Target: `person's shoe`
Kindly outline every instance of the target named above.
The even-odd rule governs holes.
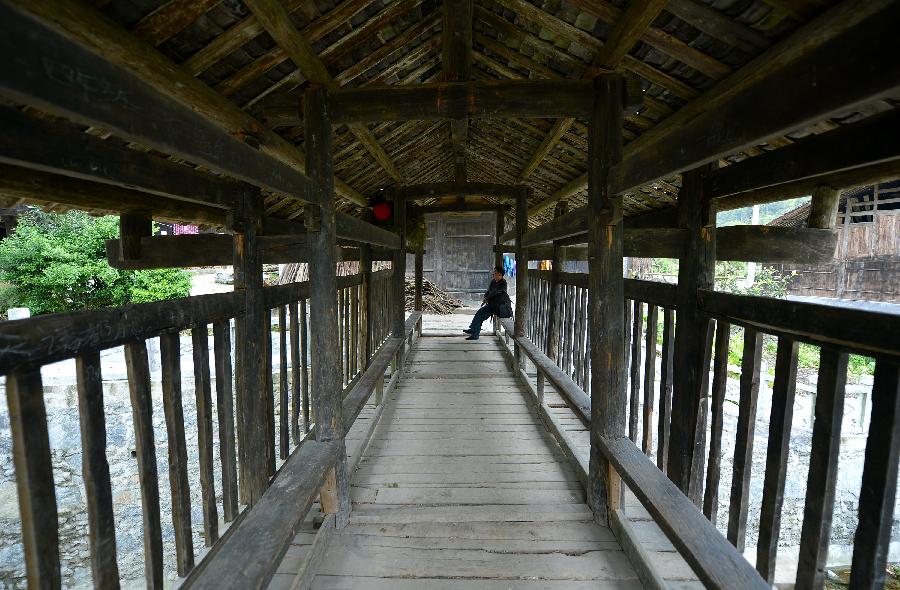
[[[465,339],[467,340],[477,340],[479,339],[479,335],[477,334],[472,334]]]
[[[469,334],[472,334],[472,330],[470,329],[465,329],[464,328],[463,333]]]

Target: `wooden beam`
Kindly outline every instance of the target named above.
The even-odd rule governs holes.
[[[423,213],[456,212],[475,212],[496,211],[503,208],[494,203],[480,203],[464,202],[458,204],[454,203],[420,206],[419,210]]]
[[[16,67],[4,68],[0,74],[0,90],[6,97],[79,122],[105,129],[121,137],[223,172],[254,185],[309,202],[318,202],[323,199],[319,187],[302,173],[261,153],[256,149],[234,137],[191,108],[174,101],[130,72],[110,63],[105,56],[93,52],[25,12],[4,4],[0,9],[0,50],[16,56]],[[88,79],[105,81],[100,86],[83,86]],[[80,73],[74,82],[70,75],[74,70]]]
[[[160,94],[198,114],[223,130],[230,136],[247,140],[262,155],[268,156],[267,161],[275,160],[297,172],[303,173],[303,153],[205,84],[180,68],[160,52],[127,30],[105,17],[88,3],[70,2],[66,0],[49,0],[37,3],[20,0],[13,0],[14,4],[52,26],[68,39],[101,55],[113,65],[123,69]],[[362,206],[367,204],[365,198],[345,183],[336,180],[336,191],[350,201]],[[146,113],[140,113],[139,117],[147,118]],[[278,165],[269,172],[277,170]]]
[[[344,244],[369,244],[389,249],[396,249],[400,247],[400,241],[398,235],[361,219],[342,212],[336,212],[335,217],[336,237]],[[264,234],[269,236],[284,235],[305,235],[309,229],[302,224],[289,220],[271,217],[267,217],[263,221]]]
[[[153,45],[158,46],[191,24],[219,2],[219,0],[169,0],[139,20],[134,26],[134,33]]]
[[[517,185],[512,185],[478,182],[453,182],[428,183],[402,186],[397,189],[406,200],[410,201],[448,197],[469,196],[486,196],[507,199],[516,199],[521,187]]]
[[[278,484],[271,487],[254,507],[226,532],[222,540],[205,559],[201,561],[185,582],[184,587],[195,589],[215,589],[232,586],[247,588],[265,588],[274,575],[292,540],[297,534],[324,480],[325,473],[339,463],[345,453],[342,443],[306,441],[291,454],[279,471],[277,478]]]
[[[618,75],[603,75],[594,80],[595,102],[590,121],[588,144],[588,209],[590,213],[588,229],[589,265],[588,288],[591,295],[588,304],[589,337],[591,370],[591,434],[588,503],[598,524],[609,525],[612,512],[623,507],[620,474],[615,471],[601,444],[601,437],[616,440],[624,438],[626,397],[625,384],[625,351],[622,198],[610,189],[610,172],[622,157],[623,97],[624,80]]]
[[[669,118],[628,144],[622,163],[616,171],[615,190],[625,191],[762,142],[770,138],[849,108],[860,101],[891,93],[896,87],[897,63],[886,63],[890,49],[870,40],[891,38],[873,36],[896,17],[897,6],[888,0],[874,0],[863,5],[851,2],[841,3],[787,39],[777,44]],[[743,114],[755,112],[759,104],[770,104],[759,96],[789,96],[793,105],[804,104],[804,109],[788,108],[772,111],[778,115],[749,119]],[[529,211],[532,216],[544,210],[557,200],[585,190],[587,179],[585,174],[569,182]],[[856,54],[866,61],[866,68],[857,68]],[[828,63],[827,73],[814,65]],[[722,132],[717,123],[728,127],[727,133]]]
[[[329,110],[336,124],[372,121],[479,118],[554,118],[562,116],[587,117],[591,102],[589,81],[536,81],[490,82],[469,82],[426,84],[406,87],[366,88],[336,91],[329,96]]]
[[[299,69],[307,80],[313,83],[320,84],[331,90],[337,89],[338,85],[328,71],[325,65],[307,40],[294,26],[289,13],[281,3],[276,0],[248,0],[246,4],[282,50],[286,53]],[[350,130],[370,153],[378,164],[382,166],[395,181],[404,183],[404,179],[391,159],[368,128],[364,125],[351,125]]]
[[[335,514],[337,528],[343,528],[348,523],[350,508],[350,489],[345,450],[341,400],[342,388],[341,354],[335,334],[339,332],[336,302],[335,251],[336,235],[335,204],[331,198],[318,207],[309,206],[304,217],[308,230],[310,252],[315,254],[315,264],[310,264],[310,320],[313,379],[316,427],[316,440],[322,442],[338,442],[340,458],[322,488],[321,497],[324,512]],[[308,145],[316,149],[308,149],[306,166],[313,178],[323,186],[329,195],[333,189],[333,132],[326,106],[326,89],[321,86],[310,86],[303,102],[305,129]]]
[[[890,110],[828,132],[810,137],[788,146],[759,155],[711,172],[704,181],[706,190],[713,199],[757,190],[798,180],[818,179],[823,176],[860,167],[875,165],[900,158],[900,148],[895,140],[900,134],[900,111]]]
[[[27,115],[18,110],[0,106],[0,125],[5,131],[0,137],[0,162],[107,184],[129,189],[137,188],[145,192],[215,207],[233,208],[243,191],[240,184],[140,151],[117,145],[114,141],[106,140],[84,133],[62,121],[51,122]]]
[[[516,371],[524,369],[524,360],[518,339],[526,337],[526,323],[528,304],[528,260],[524,243],[522,239],[527,229],[527,207],[531,189],[523,186],[520,190],[520,195],[516,202],[516,216],[515,220],[516,242],[515,256],[516,264],[516,290],[514,332],[516,339],[515,349]]]
[[[113,214],[138,210],[149,211],[155,219],[163,219],[191,223],[225,225],[227,212],[223,209],[208,207],[189,202],[161,197],[142,192],[19,167],[0,164],[0,195],[33,203],[45,203],[62,204],[86,210],[107,212]]]
[[[594,60],[593,67],[588,70],[592,74],[596,74],[598,70],[614,70],[637,42],[643,37],[653,21],[666,6],[668,0],[640,0],[630,3],[624,13],[619,17]]]
[[[751,55],[767,48],[772,43],[766,36],[752,28],[728,17],[717,10],[709,7],[696,0],[669,0],[666,5],[666,11],[711,36]]]

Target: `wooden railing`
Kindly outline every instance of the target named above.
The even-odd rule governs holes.
[[[295,283],[263,288],[264,307],[277,315],[277,335],[267,326],[263,353],[265,376],[265,457],[246,457],[253,465],[264,462],[279,491],[292,490],[287,501],[269,488],[251,510],[260,518],[244,519],[240,506],[247,502],[243,475],[258,466],[244,464],[236,450],[248,426],[241,413],[241,394],[252,389],[242,386],[241,346],[234,346],[238,359],[232,359],[232,321],[244,318],[246,298],[237,293],[208,295],[108,309],[50,315],[0,324],[0,374],[5,374],[14,462],[29,586],[60,587],[59,523],[41,367],[59,360],[75,359],[92,574],[96,588],[119,587],[113,500],[107,455],[101,351],[123,345],[131,400],[143,519],[146,586],[162,588],[165,576],[162,520],[147,339],[160,338],[162,404],[167,433],[176,573],[201,587],[212,587],[209,567],[199,567],[194,553],[185,423],[183,414],[180,333],[188,329],[192,335],[204,543],[212,548],[201,565],[213,559],[253,560],[253,547],[260,548],[259,563],[242,568],[254,585],[274,572],[265,570],[287,547],[271,544],[280,529],[265,516],[297,523],[316,497],[326,472],[344,453],[343,440],[319,443],[311,440],[310,381],[308,315],[309,283]],[[389,338],[393,308],[391,270],[371,273],[369,306],[362,297],[362,276],[337,277],[344,386],[344,432],[348,430],[373,391],[382,391],[386,368],[403,364],[396,358],[405,352],[404,338]],[[244,528],[252,521],[251,529],[269,525],[274,536],[261,541],[248,538]],[[279,338],[278,399],[274,395],[273,337]],[[215,399],[210,368],[209,325],[212,329]],[[414,314],[407,324],[407,335],[411,338],[421,314]],[[221,471],[221,503],[217,499],[215,471]],[[244,544],[235,550],[223,548],[236,536]],[[232,523],[223,537],[219,528],[219,510],[225,523]],[[219,454],[214,455],[214,432],[218,435]]]
[[[699,292],[699,310],[709,318],[706,345],[699,347],[707,376],[712,364],[712,379],[701,379],[701,404],[690,490],[681,491],[665,474],[670,455],[681,451],[669,447],[673,391],[673,362],[677,324],[676,285],[636,280],[625,280],[626,366],[629,374],[627,423],[628,439],[601,439],[601,450],[705,584],[718,588],[768,588],[773,583],[780,528],[800,341],[820,347],[815,408],[796,587],[822,587],[833,513],[848,357],[852,352],[876,358],[871,412],[851,570],[853,587],[871,588],[884,568],[890,539],[900,441],[900,317],[838,305],[826,305],[706,291]],[[585,424],[590,424],[588,336],[586,322],[587,274],[558,273],[559,294],[556,307],[550,305],[554,276],[549,270],[530,273],[528,337],[516,341],[535,368],[537,399],[542,402],[542,385],[547,379]],[[777,346],[755,567],[742,557],[747,531],[754,435],[764,333],[777,337]],[[733,325],[743,332],[739,404],[727,526],[722,535],[715,527],[722,467],[723,408],[728,372],[728,348]],[[554,308],[560,320],[555,345],[547,328]],[[514,331],[511,321],[501,320],[500,336],[508,340]]]

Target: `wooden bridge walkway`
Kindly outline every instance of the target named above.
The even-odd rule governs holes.
[[[408,588],[466,588],[641,589],[636,573],[609,528],[593,524],[580,481],[564,455],[525,397],[527,393],[507,366],[496,338],[486,337],[476,343],[448,337],[424,337],[415,343],[399,386],[388,396],[383,415],[353,477],[351,525],[333,532],[321,556],[316,561],[312,588],[335,590],[341,588],[403,589]],[[276,578],[289,581],[284,573]]]

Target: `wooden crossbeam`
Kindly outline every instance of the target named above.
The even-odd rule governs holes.
[[[821,177],[865,166],[878,165],[888,161],[900,159],[900,146],[896,140],[900,135],[900,110],[891,110],[829,132],[813,136],[796,143],[711,172],[705,180],[706,189],[712,198],[719,198],[798,181],[814,182],[818,184],[827,184]]]
[[[587,116],[593,102],[592,87],[590,81],[536,81],[438,83],[407,87],[367,88],[334,91],[329,97],[330,114],[335,123],[400,120],[482,118],[547,118]],[[640,96],[629,96],[630,101],[638,101]]]
[[[186,165],[176,163],[145,152],[123,147],[117,143],[86,134],[64,122],[43,120],[8,107],[0,107],[0,126],[4,130],[0,137],[0,162],[117,186],[130,189],[137,188],[145,192],[215,207],[233,208],[245,189],[240,183],[197,171]],[[143,203],[149,202],[149,195],[143,195],[138,198]]]
[[[623,191],[672,175],[703,162],[707,162],[823,118],[834,112],[850,109],[860,102],[893,92],[896,88],[899,64],[890,58],[889,39],[877,36],[896,16],[897,6],[887,0],[874,0],[864,5],[848,2],[840,4],[793,36],[778,44],[661,123],[626,146],[622,163],[617,169],[614,181],[618,190]],[[560,199],[584,190],[587,184],[586,174],[570,181],[545,200],[529,209],[530,216],[538,214]],[[791,103],[791,107],[777,108],[771,103],[773,97],[782,97]],[[766,115],[748,119],[745,114],[758,112],[761,104],[767,104]],[[816,64],[829,64],[825,70]]]
[[[20,0],[10,2],[48,24],[61,36],[100,55],[111,64],[121,68],[169,100],[171,104],[183,105],[235,138],[245,138],[262,155],[268,156],[267,161],[275,161],[274,171],[282,164],[302,174],[304,154],[278,135],[263,126],[247,113],[242,111],[208,86],[177,66],[168,58],[129,31],[117,25],[86,3],[53,0],[37,3]],[[366,205],[366,199],[346,183],[335,180],[336,193],[359,205]],[[10,55],[22,53],[19,48]],[[143,112],[139,117],[148,119]]]
[[[594,60],[592,66],[585,71],[582,77],[588,79],[595,77],[601,70],[614,70],[665,6],[668,0],[640,0],[631,3],[626,11],[616,23]],[[533,154],[518,176],[521,181],[528,177],[568,131],[574,123],[575,119],[561,119],[556,121],[538,148]]]
[[[412,201],[416,200],[463,196],[487,196],[508,199],[516,199],[522,188],[517,185],[508,185],[492,183],[470,182],[443,182],[441,183],[429,183],[399,187],[398,190],[406,200]]]
[[[338,85],[329,73],[327,68],[306,39],[293,25],[289,14],[277,0],[247,0],[246,4],[257,17],[265,29],[285,52],[310,82],[321,84],[331,90],[337,89]],[[394,180],[401,183],[405,181],[399,170],[369,129],[364,125],[351,125],[350,130],[373,157],[377,163],[383,167]]]
[[[252,184],[310,202],[321,202],[324,197],[318,185],[300,172],[262,153],[236,138],[186,106],[173,101],[129,72],[110,63],[105,56],[94,53],[23,11],[4,4],[0,9],[0,50],[15,58],[15,67],[4,68],[0,74],[0,90],[6,97],[79,122],[109,130],[119,136],[221,171]]]
[[[134,27],[134,33],[155,46],[160,45],[188,26],[218,3],[221,0],[169,0],[138,21]]]

